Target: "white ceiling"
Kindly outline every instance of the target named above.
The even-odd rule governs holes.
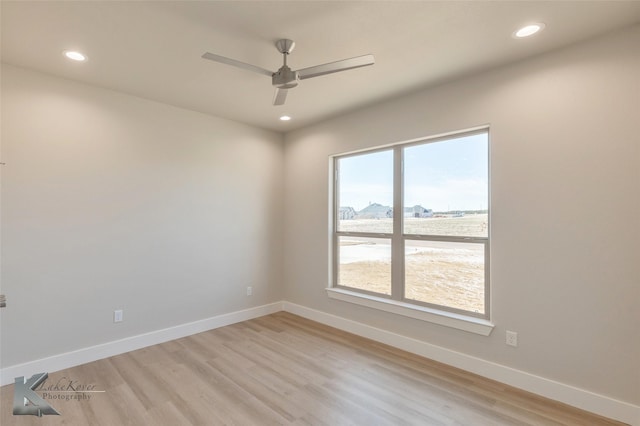
[[[166,103],[282,132],[301,127],[356,108],[548,51],[622,27],[640,22],[640,1],[594,1],[410,1],[324,1],[154,1],[3,1],[1,5],[2,62],[8,63]],[[376,65],[302,81],[297,88],[290,90],[285,106],[271,106],[273,91],[269,77],[201,59],[202,54],[208,51],[275,71],[283,61],[273,44],[278,38],[290,38],[296,42],[296,48],[289,58],[289,66],[297,69],[369,53],[376,57]],[[546,23],[545,31],[529,39],[515,40],[511,35],[518,27],[533,20]],[[60,54],[64,49],[78,49],[90,57],[87,63],[72,63]],[[286,113],[294,118],[288,123],[279,122],[278,117]]]

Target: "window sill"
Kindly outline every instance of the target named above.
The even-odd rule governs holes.
[[[487,336],[492,332],[494,326],[491,322],[486,320],[438,310],[374,296],[368,295],[339,288],[327,288],[327,293],[330,298],[360,305],[412,318],[477,334]]]

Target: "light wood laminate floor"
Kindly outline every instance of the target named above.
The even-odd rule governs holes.
[[[611,425],[620,424],[400,350],[346,333],[281,311],[275,314],[187,337],[50,374],[45,384],[95,385],[94,389],[105,391],[85,394],[90,400],[47,400],[61,415],[41,417],[12,415],[13,384],[0,388],[0,419],[2,425],[247,425],[468,425],[473,426],[492,425]],[[55,393],[55,395],[84,395],[69,393]]]

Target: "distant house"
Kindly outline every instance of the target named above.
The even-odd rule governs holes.
[[[354,219],[356,215],[356,210],[352,207],[340,207],[339,210],[338,215],[338,219],[341,220],[347,220]]]
[[[391,207],[382,205],[377,203],[373,203],[368,206],[357,212],[357,219],[374,219],[389,218],[393,217],[393,210]]]
[[[419,205],[416,205],[412,207],[404,207],[404,218],[428,218],[433,217],[433,209],[427,209]]]

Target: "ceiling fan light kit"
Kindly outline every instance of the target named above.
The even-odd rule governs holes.
[[[295,71],[290,68],[287,64],[287,57],[293,50],[295,46],[295,42],[288,39],[280,39],[275,44],[277,49],[283,56],[283,65],[277,71],[272,72],[263,68],[218,55],[207,52],[202,55],[202,58],[233,66],[272,77],[272,85],[276,88],[273,100],[273,105],[284,105],[288,90],[297,86],[299,81],[306,79],[365,66],[372,65],[375,63],[374,57],[370,54],[306,68]]]

